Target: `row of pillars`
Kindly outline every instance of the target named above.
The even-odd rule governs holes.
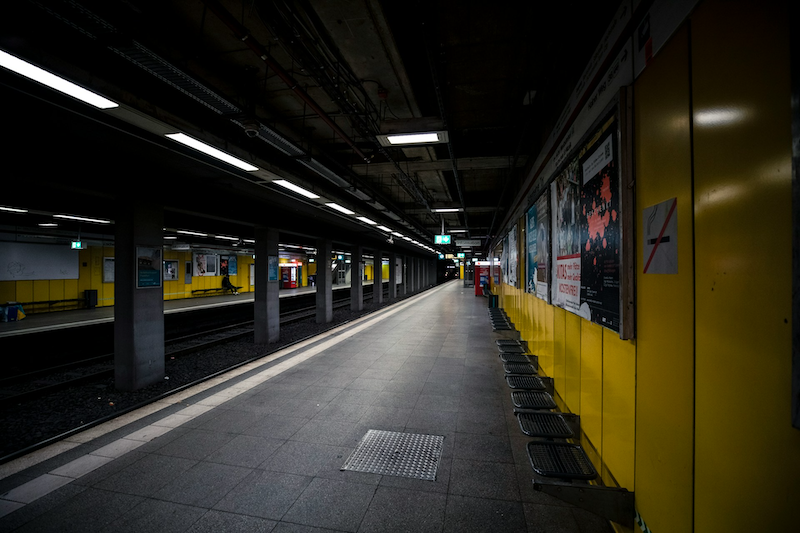
[[[142,286],[142,276],[136,265],[143,250],[161,251],[162,247],[163,209],[158,206],[135,204],[119,213],[116,221],[115,254],[115,384],[119,390],[136,390],[164,379],[164,303],[162,286]],[[278,229],[261,227],[255,230],[256,251],[255,276],[254,339],[257,344],[276,343],[280,338],[279,308]],[[400,295],[413,293],[436,284],[435,261],[407,256],[402,257],[402,275],[399,284],[396,279],[397,254],[391,251],[388,255],[389,264],[388,299],[395,299]],[[332,256],[332,240],[320,239],[317,243],[316,305],[316,319],[318,323],[329,323],[333,320],[332,275],[329,260]],[[351,309],[359,311],[364,308],[363,289],[363,247],[355,244],[351,251]],[[373,250],[374,260],[373,303],[384,303],[382,261],[384,254],[383,250]]]

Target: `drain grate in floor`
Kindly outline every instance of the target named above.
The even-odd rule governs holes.
[[[443,448],[443,436],[430,435],[374,430],[369,429],[340,470],[347,470],[428,480],[436,480],[436,472]]]

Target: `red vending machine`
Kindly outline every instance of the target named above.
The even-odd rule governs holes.
[[[479,262],[481,261],[475,263],[474,268],[474,278],[475,296],[484,296],[483,289],[484,285],[490,283],[490,269],[489,262]]]

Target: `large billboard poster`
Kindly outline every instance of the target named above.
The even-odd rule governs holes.
[[[508,235],[508,251],[507,255],[508,261],[508,279],[507,283],[512,286],[519,287],[518,280],[519,260],[517,230],[517,226],[515,223]]]
[[[553,213],[553,249],[555,273],[552,289],[552,303],[574,313],[588,318],[588,308],[581,309],[581,245],[579,221],[580,199],[580,170],[579,161],[575,158],[556,178],[551,186]]]
[[[538,258],[537,242],[538,238],[537,213],[537,205],[535,204],[529,208],[526,214],[526,237],[527,241],[526,246],[526,265],[525,288],[526,292],[535,294],[536,290],[536,283],[538,268],[537,262]]]
[[[549,289],[549,278],[550,270],[549,266],[550,250],[550,224],[549,195],[546,193],[540,196],[535,203],[537,223],[536,234],[537,246],[536,248],[537,254],[534,258],[536,265],[536,283],[535,288],[536,296],[542,300],[549,301],[548,295]]]
[[[618,174],[618,163],[615,159],[616,150],[614,128],[608,128],[599,138],[585,149],[580,161],[583,184],[581,190],[579,219],[581,242],[580,299],[584,306],[588,306],[592,321],[616,331],[620,331],[621,210],[621,203]]]

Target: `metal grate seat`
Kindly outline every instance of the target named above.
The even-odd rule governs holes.
[[[506,323],[499,323],[497,324],[493,324],[493,330],[496,331],[510,331],[514,329],[508,324]]]
[[[511,353],[522,354],[527,352],[522,346],[506,345],[498,346],[499,351],[505,353]]]
[[[515,390],[511,392],[513,405],[514,404],[516,408],[537,410],[540,409],[556,409],[557,407],[552,397],[549,393],[542,391],[520,390]]]
[[[505,377],[510,388],[520,390],[533,390],[542,391],[546,390],[546,387],[542,381],[538,376],[528,375],[520,376],[514,375],[510,375]]]
[[[533,437],[552,438],[571,438],[573,433],[560,413],[544,412],[537,412],[531,413],[525,412],[523,413],[517,413],[517,416],[520,428],[525,435]]]
[[[538,374],[538,369],[529,363],[512,363],[504,363],[503,365],[506,374]]]
[[[508,363],[514,363],[531,364],[531,360],[527,356],[519,354],[500,353],[499,356],[502,361]]]
[[[522,346],[522,344],[519,340],[511,339],[497,339],[495,343],[499,346]]]
[[[533,470],[541,476],[590,480],[597,477],[597,472],[583,450],[579,445],[557,442],[533,441],[528,443],[527,448],[529,457]]]

